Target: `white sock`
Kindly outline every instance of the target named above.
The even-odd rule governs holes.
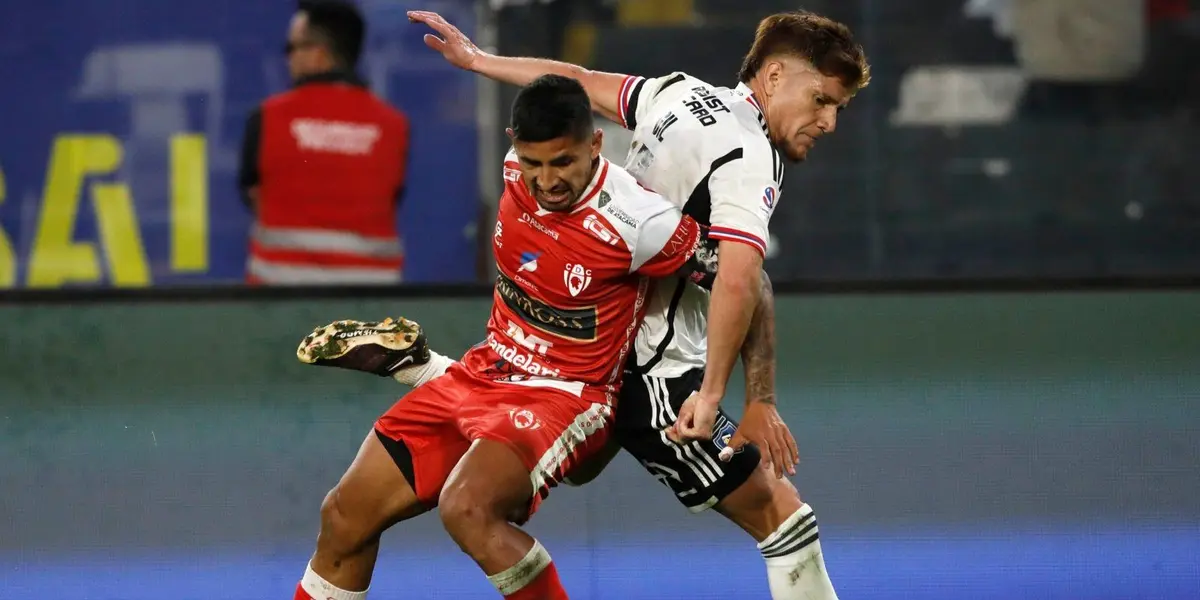
[[[423,364],[399,369],[392,376],[397,382],[414,387],[418,387],[441,375],[456,362],[448,357],[439,354],[431,350],[429,361]]]
[[[783,522],[779,528],[758,545],[766,563],[769,586],[773,600],[837,600],[837,596],[830,581],[821,550],[816,519],[810,506],[804,503],[799,510]]]
[[[511,595],[525,587],[540,575],[551,562],[551,557],[544,547],[535,538],[533,547],[520,561],[508,569],[497,574],[488,576],[489,580],[503,596]]]
[[[366,600],[367,590],[355,592],[343,590],[334,586],[325,580],[312,569],[310,561],[301,582],[301,588],[312,597],[322,600]]]

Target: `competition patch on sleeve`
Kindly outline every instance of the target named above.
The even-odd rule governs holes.
[[[764,205],[768,210],[772,210],[775,206],[777,195],[777,193],[774,187],[769,186],[764,190],[763,201]]]

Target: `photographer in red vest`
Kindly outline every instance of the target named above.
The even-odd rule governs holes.
[[[355,4],[340,0],[301,0],[288,32],[287,53],[294,89],[268,98],[248,119],[242,150],[239,185],[256,219],[250,238],[247,281],[256,285],[386,284],[401,282],[403,253],[396,225],[396,213],[405,177],[409,130],[407,118],[370,92],[355,72],[364,41],[365,23]]]

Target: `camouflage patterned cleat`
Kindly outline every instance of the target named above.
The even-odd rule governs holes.
[[[418,323],[401,317],[396,319],[388,318],[380,322],[366,322],[350,320],[341,320],[317,328],[302,341],[297,350],[297,356],[300,361],[309,364],[369,372],[386,377],[405,367],[427,363],[431,359],[426,337]]]

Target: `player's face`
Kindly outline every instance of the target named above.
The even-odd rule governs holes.
[[[568,210],[576,203],[592,179],[601,148],[602,132],[597,129],[592,135],[581,140],[568,136],[542,142],[525,142],[514,140],[514,149],[518,157],[524,182],[542,209],[552,211]]]
[[[766,115],[772,141],[781,152],[791,161],[803,161],[819,138],[835,130],[839,111],[849,102],[852,92],[845,87],[838,78],[822,74],[805,61],[792,58],[783,58],[773,65],[768,65]]]

